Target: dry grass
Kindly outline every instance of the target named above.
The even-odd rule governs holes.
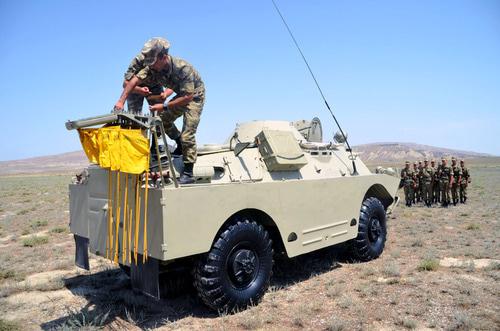
[[[191,290],[178,297],[156,302],[131,290],[128,278],[113,265],[96,266],[97,260],[91,260],[92,274],[54,277],[39,283],[21,282],[41,272],[73,271],[74,243],[68,232],[68,207],[67,186],[70,176],[0,177],[0,246],[0,329],[6,324],[23,329],[156,329],[231,330],[235,329],[294,330],[310,329],[327,330],[387,329],[488,330],[500,329],[500,321],[497,316],[500,287],[500,263],[493,263],[482,269],[474,262],[458,267],[439,266],[439,261],[449,256],[463,261],[477,259],[497,259],[500,255],[499,239],[500,189],[500,160],[495,163],[469,165],[473,176],[467,204],[449,208],[413,206],[408,208],[401,204],[389,219],[388,239],[385,251],[379,259],[366,263],[349,263],[340,250],[330,249],[289,260],[276,259],[275,275],[270,290],[259,305],[235,314],[214,313],[206,309]],[[24,240],[43,235],[48,241],[32,247],[24,245]]]

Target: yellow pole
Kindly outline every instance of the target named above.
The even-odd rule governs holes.
[[[112,235],[112,197],[111,199],[112,193],[112,174],[111,170],[108,170],[108,210],[107,208],[108,216],[107,238],[106,249],[106,258],[109,259],[111,258]]]
[[[133,220],[132,215],[133,217],[132,211],[131,204],[130,202],[128,207],[129,211],[128,234],[128,262],[131,263],[131,259],[132,241],[132,222]]]
[[[128,226],[127,222],[128,212],[128,183],[129,185],[128,177],[129,177],[128,173],[125,173],[125,181],[124,204],[123,211],[124,215],[123,219],[122,240],[122,263],[125,263],[127,254],[127,241],[128,237],[127,232]]]
[[[139,236],[140,214],[140,176],[142,175],[137,175],[136,180],[135,209],[135,231],[134,236],[135,234],[134,241],[134,257],[136,265],[137,265],[138,255],[138,242]]]
[[[118,263],[119,259],[118,250],[119,237],[119,233],[120,213],[120,183],[120,178],[121,176],[119,171],[117,171],[117,179],[116,198],[117,196],[116,203],[116,218],[115,223],[116,221],[115,228],[115,242],[114,259],[114,263]]]
[[[147,235],[147,220],[148,200],[148,171],[146,171],[146,183],[145,187],[144,208],[144,220],[143,241],[143,263],[145,263],[146,262],[148,253],[147,248],[148,245],[147,240],[148,240]]]

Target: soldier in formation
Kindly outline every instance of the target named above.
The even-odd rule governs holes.
[[[440,165],[437,165],[434,159],[430,162],[426,159],[422,162],[414,162],[412,168],[409,161],[405,161],[405,167],[401,172],[401,184],[404,188],[406,204],[408,207],[417,202],[422,201],[426,206],[431,207],[433,203],[440,203],[444,207],[448,207],[450,203],[457,205],[458,201],[465,203],[467,199],[467,185],[471,182],[469,169],[465,167],[464,160],[460,160],[459,166],[455,157],[452,157],[450,166],[448,166],[446,158],[442,158]]]
[[[457,204],[459,200],[459,188],[460,186],[462,173],[460,168],[457,163],[456,158],[452,157],[452,166],[451,164],[453,180],[450,184],[450,187],[453,205]]]
[[[467,199],[467,187],[469,183],[471,183],[470,175],[469,172],[468,168],[465,167],[464,160],[460,160],[460,164],[462,175],[460,183],[460,201],[461,203],[465,203]]]
[[[423,201],[427,207],[431,207],[432,203],[432,188],[433,184],[434,172],[433,168],[429,166],[428,161],[429,160],[425,159],[424,164],[420,172],[421,183],[422,193],[422,197]]]
[[[419,182],[420,184],[419,175],[419,170],[416,162],[413,163],[414,181],[414,188],[413,203],[421,202],[420,201],[420,189]]]
[[[404,188],[406,206],[411,207],[412,203],[414,200],[415,177],[415,173],[413,169],[410,168],[410,162],[406,160],[405,164],[405,168],[401,171],[401,178],[403,182]]]

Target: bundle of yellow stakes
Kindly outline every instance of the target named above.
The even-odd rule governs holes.
[[[137,129],[124,129],[118,126],[95,129],[80,129],[79,134],[83,148],[90,161],[108,169],[108,206],[106,252],[106,257],[119,264],[120,258],[119,236],[120,224],[122,225],[121,258],[122,263],[132,263],[132,251],[136,265],[138,260],[141,213],[141,199],[144,207],[143,240],[143,263],[147,261],[148,252],[147,245],[148,241],[147,230],[149,151],[149,140],[145,138],[141,130]],[[140,195],[141,177],[145,173],[145,187],[142,199]],[[130,182],[135,182],[134,199],[131,204],[132,196],[129,192]],[[123,183],[122,172],[125,178]],[[122,201],[122,190],[123,192],[123,204]]]

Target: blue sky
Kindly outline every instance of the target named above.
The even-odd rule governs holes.
[[[80,150],[77,132],[65,130],[64,121],[108,113],[120,94],[124,71],[147,39],[156,36],[166,37],[171,43],[171,54],[191,62],[205,81],[207,98],[197,137],[199,143],[221,142],[228,136],[236,123],[256,119],[299,120],[318,116],[323,121],[324,140],[331,140],[335,127],[298,53],[269,0],[241,1],[70,1],[5,1],[0,1],[0,62],[3,78],[0,82],[1,139],[0,161]],[[294,1],[276,0],[302,48],[335,114],[349,136],[351,145],[388,141],[412,142],[500,155],[500,0],[443,1]]]

